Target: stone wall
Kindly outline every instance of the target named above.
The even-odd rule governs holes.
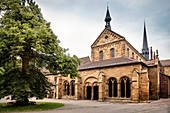
[[[149,73],[149,81],[150,79],[149,88],[149,93],[150,91],[149,95],[149,99],[159,99],[159,91],[158,87],[159,89],[159,84],[157,83],[159,83],[158,79],[159,81],[158,74],[158,70],[157,66],[153,66],[155,67],[150,67],[148,71]]]
[[[164,74],[170,76],[170,66],[166,66],[165,68],[164,66]]]
[[[118,83],[118,97],[120,97],[120,82],[121,78],[126,76],[127,77],[130,79],[131,87],[131,100],[134,101],[138,102],[141,101],[147,101],[148,103],[149,97],[149,89],[148,74],[146,69],[145,72],[141,73],[141,71],[140,71],[142,67],[140,64],[136,64],[132,65],[118,66],[109,68],[95,69],[80,71],[79,72],[80,75],[82,79],[82,85],[85,86],[86,82],[92,84],[98,81],[99,79],[99,74],[102,72],[104,75],[102,89],[102,95],[104,99],[107,99],[108,97],[108,86],[107,81],[112,77],[116,78],[116,79]],[[139,100],[139,88],[142,90],[140,90],[141,96],[141,100]],[[133,69],[138,70],[137,72],[133,74]],[[85,95],[85,92],[84,94],[82,90],[82,97],[86,96]],[[142,78],[139,77],[142,76]]]
[[[170,92],[169,94],[170,90],[170,84],[169,86],[170,82],[170,78],[168,76],[161,74],[160,78],[161,84],[161,97],[166,98],[168,98],[170,96]]]

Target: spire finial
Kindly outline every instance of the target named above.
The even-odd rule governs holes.
[[[109,29],[110,31],[111,29],[110,23],[111,19],[109,11],[108,2],[107,3],[107,10],[105,19],[106,25],[105,27]]]
[[[145,60],[149,60],[149,52],[147,40],[147,35],[146,31],[145,20],[144,21],[144,29],[143,38],[143,42],[142,55],[147,59]]]

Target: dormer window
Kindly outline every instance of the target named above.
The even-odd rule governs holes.
[[[103,60],[103,51],[100,51],[100,60]]]
[[[105,39],[108,39],[108,36],[106,34]]]

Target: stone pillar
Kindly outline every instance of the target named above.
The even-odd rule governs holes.
[[[77,99],[78,101],[79,97],[79,85],[80,87],[79,78],[78,77],[74,78],[76,79],[75,82],[75,99]]]
[[[72,90],[72,84],[70,82],[69,87],[70,85],[69,90],[69,96],[71,96]]]
[[[117,86],[118,89],[117,90],[118,98],[122,97],[121,96],[121,88],[119,80],[117,83],[118,88]]]
[[[126,80],[124,80],[124,84],[125,90],[125,99],[126,97]]]
[[[112,97],[114,97],[114,80],[112,80]]]
[[[106,83],[106,98],[109,97],[109,85],[110,84]]]
[[[62,94],[63,90],[62,92],[63,87],[62,84],[62,80],[61,76],[58,76],[56,82],[56,98],[58,99],[62,98]]]
[[[103,99],[103,89],[102,82],[99,82],[99,97],[98,101],[103,101],[104,97]]]
[[[91,100],[93,100],[94,94],[94,86],[92,84],[91,89]]]
[[[84,86],[83,87],[83,99],[84,99],[88,98],[86,96],[86,90],[87,92],[86,88],[88,87]]]
[[[139,91],[139,81],[140,83],[139,78],[138,70],[134,69],[134,71],[132,73],[132,77],[131,90],[131,97],[132,101],[137,102],[139,102],[139,94],[140,96]]]

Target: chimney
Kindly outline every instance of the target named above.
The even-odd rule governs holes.
[[[158,50],[156,50],[156,57],[157,59],[159,55],[158,54]]]
[[[155,58],[155,51],[154,53],[154,60]]]
[[[152,49],[152,47],[150,47],[150,53],[151,57],[150,55],[150,60],[154,59],[153,58]]]

